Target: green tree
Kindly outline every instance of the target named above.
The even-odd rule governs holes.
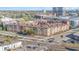
[[[31,15],[29,14],[22,14],[22,18],[26,21],[28,21],[32,19]]]
[[[0,20],[2,17],[3,16],[0,16]]]
[[[6,36],[5,39],[6,44],[7,43],[11,43],[12,39],[10,36]]]
[[[0,26],[2,27],[2,30],[4,30],[4,27],[2,22]]]
[[[36,32],[32,29],[28,29],[27,31],[26,29],[26,33],[29,35],[34,35],[35,33]]]
[[[5,31],[7,31],[7,26],[5,24]]]

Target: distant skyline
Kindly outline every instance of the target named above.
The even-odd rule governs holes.
[[[0,7],[0,10],[52,10],[53,7]],[[65,10],[73,10],[78,9],[79,11],[79,7],[64,7]]]

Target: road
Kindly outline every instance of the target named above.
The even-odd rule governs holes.
[[[24,36],[16,34],[17,36],[23,38],[18,40],[24,41],[23,42],[23,47],[20,49],[18,50],[23,50],[34,51],[47,50],[47,47],[51,46],[55,45],[53,46],[58,45],[62,43],[62,40],[66,40],[70,38],[66,37],[66,35],[73,33],[75,33],[79,31],[79,28],[75,28],[77,29],[68,30],[70,31],[63,32],[59,34],[53,35],[49,37],[41,36]],[[5,35],[5,34],[7,35],[11,35],[15,36],[15,34],[11,34],[12,32],[11,33],[9,32],[3,32],[5,31],[1,32],[0,30],[0,34]],[[54,38],[55,39],[54,42],[50,43],[49,44],[48,39],[51,39],[49,38]],[[31,49],[27,48],[28,45],[29,47],[29,45],[33,47],[34,46],[38,47],[36,49],[34,48],[29,48]],[[63,35],[63,38],[60,36]],[[8,34],[7,34],[5,33],[9,33]],[[41,45],[38,45],[39,44]],[[57,47],[56,46],[56,48],[57,48]]]
[[[79,29],[79,28],[75,28],[77,29],[72,29],[68,31],[60,33],[60,34],[53,35],[49,37],[43,36],[25,36],[17,34],[13,32],[1,31],[0,30],[0,34],[5,35],[12,36],[16,36],[20,37],[24,39],[33,39],[37,40],[38,38],[38,40],[47,39],[54,37],[55,38],[56,37],[57,38],[61,36],[62,34],[64,36],[70,34],[70,33],[74,33],[78,31]]]

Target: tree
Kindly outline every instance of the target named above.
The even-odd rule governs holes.
[[[23,13],[21,18],[22,18],[26,21],[28,21],[32,19],[31,15],[29,14],[25,14]]]
[[[5,24],[5,31],[7,31],[7,26]]]
[[[22,19],[25,19],[23,20],[28,21],[30,19],[26,16],[22,17]]]
[[[26,22],[24,18],[20,18],[19,22],[24,24]]]
[[[36,32],[32,29],[29,29],[25,31],[28,35],[34,35],[35,33]]]
[[[4,30],[4,27],[2,22],[0,26],[2,27],[2,30]]]
[[[4,41],[8,43],[11,43],[12,39],[10,36],[6,36]]]
[[[0,20],[2,17],[3,16],[0,16]]]

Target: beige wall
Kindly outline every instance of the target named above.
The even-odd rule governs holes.
[[[70,26],[66,25],[64,26],[60,27],[62,26],[56,27],[52,28],[54,27],[50,28],[48,28],[47,31],[47,37],[48,36],[50,36],[57,33],[65,31],[69,29],[69,27]],[[46,34],[45,32],[46,32],[46,30],[44,33]]]
[[[36,28],[37,31],[35,32],[39,35],[41,35],[50,36],[59,32],[61,32],[65,31],[69,29],[69,24],[70,26],[69,21],[67,24],[63,25],[60,24],[57,28],[57,26],[53,27],[43,28],[39,27],[41,28],[37,27]],[[13,31],[17,31],[21,30],[19,27],[19,25],[16,25],[16,29],[14,26],[8,26],[8,30],[11,31],[12,30]],[[29,29],[31,27],[24,26],[23,30],[24,29]]]

